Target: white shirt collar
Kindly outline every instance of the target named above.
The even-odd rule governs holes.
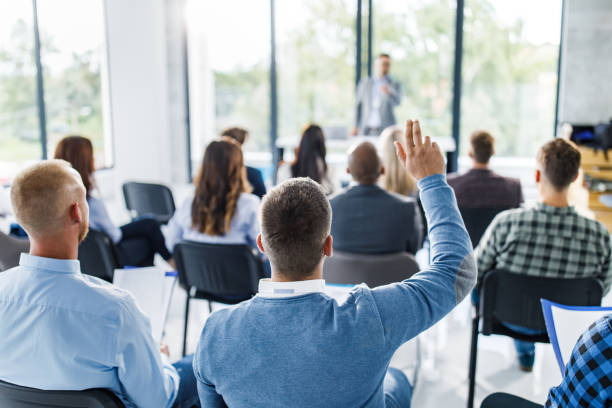
[[[321,279],[285,282],[275,282],[270,279],[261,279],[259,282],[259,291],[258,295],[267,298],[278,298],[293,297],[311,293],[325,293],[325,280]]]

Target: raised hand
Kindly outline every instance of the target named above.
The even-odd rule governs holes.
[[[396,152],[401,164],[412,176],[418,180],[434,174],[443,174],[445,167],[444,159],[438,145],[434,142],[432,143],[430,137],[426,136],[423,142],[419,121],[406,120],[404,147],[399,141],[395,142]]]

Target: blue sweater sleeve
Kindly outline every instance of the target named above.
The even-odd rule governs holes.
[[[429,227],[429,235],[431,243],[431,265],[407,280],[373,289],[371,292],[382,323],[386,339],[391,351],[434,324],[449,312],[468,294],[475,284],[477,272],[473,257],[471,243],[458,209],[453,191],[446,183],[443,175],[439,174],[427,177],[419,181],[420,194]]]

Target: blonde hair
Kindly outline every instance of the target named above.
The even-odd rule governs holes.
[[[75,202],[81,205],[85,198],[85,188],[78,173],[64,160],[47,160],[31,166],[20,172],[15,178],[10,191],[12,207],[17,220],[30,236],[38,236],[60,231],[63,227],[69,213],[70,206]]]
[[[389,126],[381,133],[379,145],[380,154],[385,171],[381,177],[379,182],[381,187],[388,191],[394,192],[403,195],[409,195],[413,194],[417,191],[416,180],[408,174],[406,170],[401,166],[396,156],[396,152],[394,144],[395,141],[400,141],[404,131],[399,126]]]

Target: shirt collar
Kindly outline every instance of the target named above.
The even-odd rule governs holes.
[[[574,205],[573,207],[572,205],[565,207],[556,207],[548,205],[542,202],[538,202],[536,205],[536,208],[541,211],[552,214],[556,214],[561,215],[571,214],[575,213]]]
[[[259,282],[259,291],[258,295],[266,298],[293,297],[311,293],[321,293],[325,292],[325,281],[322,279],[306,280],[302,281],[280,282],[275,282],[270,279],[261,279]]]
[[[76,274],[80,273],[80,262],[77,260],[70,260],[50,258],[35,256],[24,253],[22,253],[20,259],[20,266],[24,267],[55,272]]]

